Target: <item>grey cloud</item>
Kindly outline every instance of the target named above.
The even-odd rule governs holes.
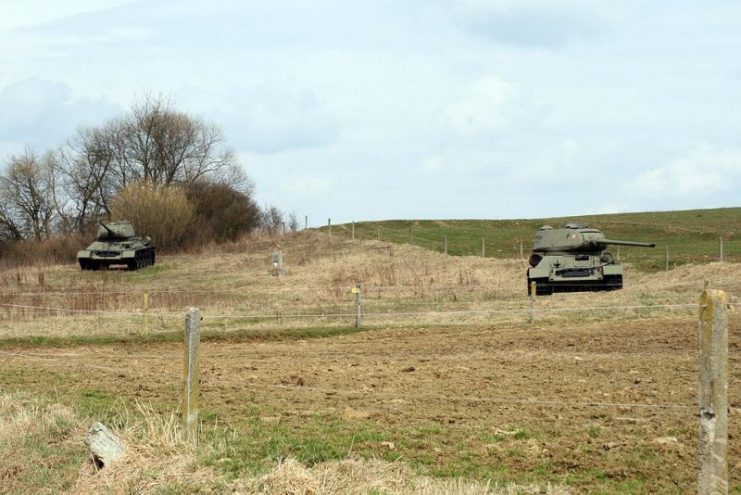
[[[74,98],[70,89],[65,83],[32,78],[17,82],[3,89],[0,93],[0,141],[8,143],[22,143],[42,147],[56,146],[72,134],[78,126],[96,125],[111,115],[120,111],[118,107],[102,99]]]
[[[479,4],[467,4],[462,9],[459,24],[463,29],[472,34],[500,44],[534,47],[557,48],[572,40],[593,37],[609,27],[604,18],[586,8],[576,8],[558,3],[553,4],[537,2],[515,2],[509,6],[485,3]]]
[[[179,92],[175,98],[175,105],[184,104],[189,111],[206,116],[223,128],[229,144],[238,150],[262,153],[275,153],[291,150],[322,147],[336,142],[340,135],[340,124],[315,93],[308,89],[297,89],[276,85],[271,87],[243,88],[233,89],[227,93],[219,93],[207,92],[191,88]]]

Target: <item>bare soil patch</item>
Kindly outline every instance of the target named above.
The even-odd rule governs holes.
[[[251,418],[301,433],[305,421],[340,421],[347,428],[372,426],[384,437],[346,446],[350,457],[355,449],[382,455],[384,450],[397,452],[403,459],[427,473],[444,474],[446,466],[460,465],[462,454],[476,469],[474,475],[517,480],[546,470],[550,479],[573,481],[588,489],[595,477],[617,483],[640,479],[638,492],[692,491],[697,474],[697,350],[696,319],[686,317],[650,320],[557,323],[532,327],[525,324],[487,328],[424,328],[377,330],[327,339],[283,342],[204,343],[202,347],[202,408],[221,423],[245,430]],[[182,350],[180,344],[96,346],[71,350],[45,349],[32,352],[27,348],[2,350],[5,372],[30,368],[49,371],[48,380],[64,380],[74,396],[74,389],[97,389],[118,396],[162,404],[176,402],[182,364]],[[741,433],[737,419],[741,412],[739,315],[733,312],[731,329],[730,444],[731,487],[739,483],[741,448],[736,440]],[[23,387],[48,391],[48,381],[28,379]]]

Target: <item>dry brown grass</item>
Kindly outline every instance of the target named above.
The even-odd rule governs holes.
[[[245,484],[243,493],[253,493],[263,495],[363,495],[370,493],[394,495],[499,495],[539,494],[560,495],[572,492],[562,487],[529,485],[525,486],[472,482],[459,479],[441,479],[418,476],[402,463],[390,463],[377,460],[366,461],[354,460],[336,461],[319,464],[309,469],[293,459],[288,459],[281,463],[269,474],[257,480]]]
[[[187,493],[214,493],[280,495],[348,495],[374,493],[393,495],[431,495],[548,494],[557,495],[571,493],[566,488],[552,486],[523,486],[473,482],[460,479],[437,479],[417,475],[403,463],[354,459],[322,463],[309,468],[294,459],[287,459],[279,463],[266,475],[250,479],[225,480],[212,469],[199,465],[195,451],[183,441],[176,416],[162,417],[146,406],[138,405],[138,411],[121,410],[115,422],[125,425],[115,431],[127,447],[120,460],[98,471],[90,460],[78,459],[81,464],[68,489],[57,491],[73,494],[105,495],[110,494],[148,494],[170,489],[179,490],[185,488]],[[62,423],[69,425],[62,442],[82,444],[83,433],[91,421],[77,416],[70,408],[54,403],[45,403],[37,399],[2,393],[0,397],[0,458],[5,469],[21,469],[9,458],[18,451],[11,446],[22,444],[28,439]],[[0,489],[4,493],[21,493],[25,489],[12,483]],[[19,473],[2,472],[5,479]]]
[[[283,328],[311,328],[353,325],[354,301],[350,288],[359,284],[363,291],[365,324],[373,326],[423,325],[483,325],[526,321],[531,307],[525,292],[526,261],[473,257],[449,257],[417,247],[369,241],[332,240],[314,233],[301,233],[282,238],[254,237],[221,246],[217,253],[181,255],[161,258],[155,269],[136,272],[121,271],[81,272],[75,265],[19,268],[0,270],[0,318],[6,322],[0,336],[120,335],[172,331],[188,307],[200,307],[205,317],[204,328],[216,331]],[[667,272],[647,274],[626,266],[625,290],[603,293],[557,294],[537,300],[535,308],[538,319],[638,317],[644,315],[691,313],[706,279],[712,287],[726,289],[736,302],[741,294],[741,264],[712,263],[705,265],[686,265]],[[270,254],[278,246],[283,252],[286,276],[274,277],[270,265]],[[684,308],[635,309],[637,306],[688,305]],[[144,291],[149,299],[146,322],[144,316]]]

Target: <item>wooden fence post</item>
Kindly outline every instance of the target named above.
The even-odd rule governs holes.
[[[722,262],[723,262],[724,258],[723,242],[723,238],[721,235],[719,243],[719,261]]]
[[[537,283],[534,281],[530,281],[530,306],[529,323],[533,323],[535,318],[535,302],[537,290]]]
[[[147,315],[149,307],[149,293],[145,290],[143,294],[142,302],[142,306],[144,325],[144,330],[146,334],[148,331],[148,320]]]
[[[486,249],[485,238],[482,237],[482,246],[481,250],[482,254],[482,257],[486,257]]]
[[[352,240],[355,240],[355,221],[353,221],[352,224]]]
[[[699,398],[700,416],[700,440],[699,444],[700,466],[698,493],[702,495],[728,494],[728,475],[727,458],[728,436],[727,424],[728,406],[727,394],[728,384],[728,320],[727,311],[728,299],[725,292],[719,290],[705,289],[700,299],[699,337],[701,350],[700,355]]]
[[[665,271],[668,271],[669,269],[669,247],[667,244],[666,248],[665,259]]]
[[[308,228],[308,215],[305,215],[305,229],[303,230],[307,230]]]
[[[356,285],[352,290],[352,293],[355,294],[355,328],[360,328],[362,321],[362,298],[361,289],[360,285]]]
[[[331,218],[328,218],[328,235],[331,239]]]
[[[521,240],[519,243],[519,254],[521,261],[523,258],[523,243]]]
[[[200,391],[199,382],[199,364],[198,356],[200,337],[200,330],[201,314],[199,308],[190,308],[185,320],[185,333],[184,388],[182,404],[183,428],[187,442],[197,446],[198,438],[199,395]]]

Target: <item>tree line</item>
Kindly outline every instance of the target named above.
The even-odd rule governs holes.
[[[22,241],[44,241],[55,236],[90,235],[102,220],[130,219],[141,235],[149,235],[161,248],[172,249],[199,243],[229,241],[257,230],[274,231],[285,228],[298,229],[295,214],[286,219],[281,211],[271,205],[260,209],[254,198],[254,186],[226,144],[222,131],[215,125],[199,118],[176,110],[166,99],[149,97],[132,106],[127,113],[95,127],[80,128],[59,148],[42,152],[28,148],[21,153],[9,156],[0,175],[0,245]]]

